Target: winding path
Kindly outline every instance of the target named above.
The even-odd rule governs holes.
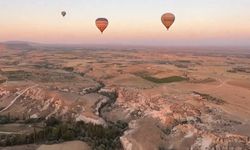
[[[16,97],[12,100],[10,104],[2,110],[1,109],[0,113],[5,111],[11,107],[16,101],[19,97],[20,97],[26,92],[30,89],[38,86],[39,85],[34,85],[32,86],[27,88],[23,91]]]

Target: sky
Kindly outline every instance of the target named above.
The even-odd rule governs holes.
[[[117,44],[140,45],[148,45],[171,46],[177,45],[186,46],[245,46],[250,47],[250,0],[104,0],[11,0],[0,0],[0,41],[29,41],[47,43],[84,44]],[[171,12],[175,14],[176,18],[175,22],[168,32],[161,22],[161,15],[167,12]],[[104,34],[100,34],[95,25],[95,20],[100,17],[106,17],[110,23]],[[64,19],[59,13],[64,10],[67,12],[67,16]]]

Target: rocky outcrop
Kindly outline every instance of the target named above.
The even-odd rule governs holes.
[[[129,124],[129,130],[125,131],[123,136],[120,137],[120,140],[122,145],[124,149],[125,150],[132,150],[133,148],[133,143],[130,141],[129,136],[131,134],[138,128],[137,122],[135,121],[131,121]]]
[[[243,149],[241,150],[249,149],[249,137],[231,134],[234,130],[234,126],[241,124],[240,122],[227,118],[223,111],[218,108],[211,107],[210,103],[223,104],[219,100],[209,97],[205,97],[209,101],[205,101],[201,94],[199,98],[197,98],[197,94],[190,93],[186,95],[184,101],[174,101],[175,97],[171,97],[151,96],[146,95],[141,91],[137,89],[122,88],[118,90],[118,98],[114,107],[117,106],[121,107],[131,115],[133,115],[135,111],[140,112],[141,116],[137,115],[138,119],[144,117],[151,117],[157,119],[162,126],[159,126],[166,135],[168,140],[166,142],[165,149],[182,149],[186,146],[187,149],[200,150],[205,150],[209,149],[213,150],[228,149],[226,150],[235,149]],[[124,134],[120,139],[124,149],[129,150],[133,148],[136,141],[131,142],[131,136],[136,129],[137,128],[142,128],[142,124],[137,124],[136,128],[132,125],[136,120],[130,122],[130,129],[124,133]],[[188,101],[194,101],[195,105],[194,105]],[[176,140],[177,136],[179,140]]]

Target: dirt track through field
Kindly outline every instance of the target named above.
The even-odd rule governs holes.
[[[30,89],[31,89],[38,86],[39,85],[34,85],[32,86],[27,88],[16,97],[12,100],[10,104],[2,110],[1,109],[0,113],[5,111],[11,107],[16,101],[16,99],[17,101],[19,97],[20,97],[26,92]]]

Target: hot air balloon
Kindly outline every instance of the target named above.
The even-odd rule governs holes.
[[[171,13],[166,13],[162,15],[161,20],[164,25],[167,29],[168,31],[170,27],[171,27],[175,20],[175,15]]]
[[[107,27],[109,23],[109,21],[105,18],[100,18],[96,19],[96,24],[97,28],[101,31],[102,34],[104,31]]]
[[[66,11],[62,11],[61,14],[64,18],[66,15]]]

